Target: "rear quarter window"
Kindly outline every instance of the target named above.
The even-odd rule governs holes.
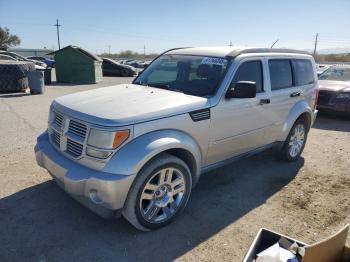
[[[293,85],[293,76],[292,71],[291,64],[289,59],[271,59],[273,60],[269,60],[269,68],[271,84],[271,90],[275,90],[292,87]]]
[[[310,60],[304,59],[293,59],[292,61],[293,65],[295,80],[295,85],[297,86],[306,85],[314,83],[314,73],[312,64]]]

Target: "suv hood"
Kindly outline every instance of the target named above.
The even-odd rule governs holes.
[[[187,95],[182,93],[150,87],[131,84],[124,84],[75,93],[60,97],[54,100],[53,105],[57,110],[74,118],[99,125],[108,126],[116,126],[129,125],[188,112],[204,108],[209,106],[208,99],[200,97]]]
[[[326,80],[318,80],[318,85],[320,90],[326,90],[338,92],[341,91],[345,91],[344,89],[347,89],[346,91],[349,91],[348,88],[350,88],[350,81],[344,81]]]

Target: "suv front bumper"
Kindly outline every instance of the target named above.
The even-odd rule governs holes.
[[[52,146],[49,140],[47,132],[45,132],[38,137],[35,149],[36,160],[38,165],[46,169],[54,179],[60,187],[78,201],[89,208],[96,213],[103,217],[108,218],[113,217],[118,210],[122,209],[135,175],[121,175],[97,171],[81,165],[76,162],[65,157]]]

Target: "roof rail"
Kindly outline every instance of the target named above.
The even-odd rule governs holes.
[[[257,53],[286,53],[305,54],[310,54],[306,51],[304,51],[292,49],[266,48],[248,48],[244,49],[238,49],[233,51],[226,56],[228,57],[232,57],[232,58],[242,54]]]

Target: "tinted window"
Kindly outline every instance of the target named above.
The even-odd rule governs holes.
[[[263,82],[262,65],[260,61],[248,61],[250,62],[245,62],[239,66],[239,67],[236,73],[232,82],[235,83],[241,81],[251,81],[256,83],[257,88],[257,92],[262,92],[263,90]]]
[[[310,61],[305,59],[296,59],[291,61],[293,61],[294,72],[295,78],[295,83],[297,86],[311,84],[314,82],[314,74],[312,65]]]
[[[269,67],[271,83],[271,90],[275,90],[278,89],[291,87],[293,85],[293,81],[291,65],[289,60],[279,59],[277,60],[269,60]]]

